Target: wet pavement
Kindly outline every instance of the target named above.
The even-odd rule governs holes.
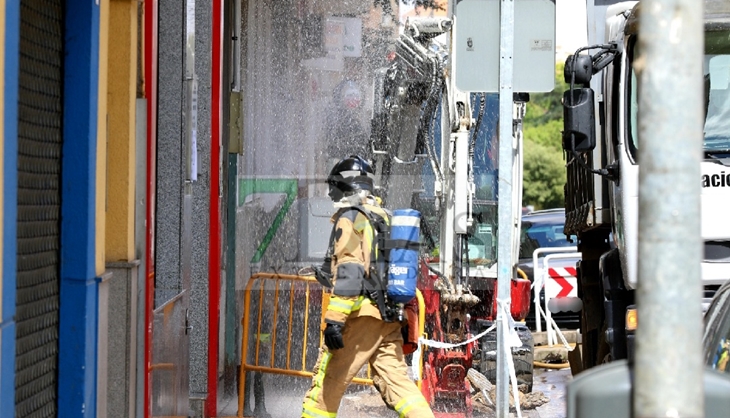
[[[302,398],[312,380],[306,378],[269,374],[264,375],[266,409],[271,418],[290,418],[300,416]],[[566,408],[566,386],[572,380],[571,369],[545,369],[536,367],[534,371],[533,384],[533,392],[541,392],[549,398],[549,402],[531,410],[522,411],[522,417],[527,418],[563,418],[567,417]],[[346,418],[394,418],[398,415],[386,407],[381,398],[372,387],[357,385],[351,385],[341,405],[338,416]],[[220,403],[224,406],[221,416],[226,417],[237,417],[238,400],[234,398]],[[472,416],[488,418],[495,416],[494,410],[484,407],[477,407]]]
[[[573,378],[569,369],[554,370],[550,369],[540,369],[536,368],[533,383],[533,392],[541,392],[550,399],[547,403],[534,409],[521,411],[523,418],[563,418],[567,417],[566,408],[566,385]],[[359,393],[351,395],[343,399],[338,416],[349,418],[389,418],[398,416],[395,412],[388,410],[379,396],[374,389],[370,388]],[[475,406],[472,417],[489,418],[497,416],[494,410],[480,404]],[[517,416],[513,412],[510,416]]]
[[[561,370],[549,369],[535,368],[533,380],[533,390],[540,391],[544,393],[551,401],[537,408],[538,417],[543,418],[564,418],[568,415],[566,411],[567,405],[567,385],[572,380],[572,376],[570,368],[560,369]]]

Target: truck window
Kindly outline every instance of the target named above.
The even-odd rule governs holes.
[[[728,81],[730,74],[730,55],[716,55],[714,56],[706,56],[707,67],[709,83],[709,91],[704,132],[705,136],[705,149],[726,149],[730,148],[730,87]]]
[[[636,37],[633,37],[629,49],[629,64],[630,72],[628,106],[630,116],[628,129],[630,133],[629,150],[633,161],[637,161],[638,139],[638,80],[637,75],[633,68],[632,64],[635,58],[639,58],[639,51],[638,42],[636,42]]]
[[[705,32],[705,55],[703,63],[705,86],[705,128],[704,150],[709,151],[730,151],[730,31],[723,30]],[[638,133],[638,80],[631,64],[640,54],[638,43],[634,37],[629,44],[629,64],[630,72],[628,104],[629,116],[629,131],[630,137],[629,146],[632,157],[636,159],[636,152],[639,148]]]
[[[730,151],[730,30],[705,32],[705,54],[703,62],[705,101],[704,147],[705,151]],[[629,145],[632,157],[636,158],[636,151],[638,147],[638,125],[637,121],[638,109],[638,82],[636,74],[630,64],[629,94],[627,98],[629,115],[629,132],[630,138]],[[639,56],[640,52],[637,41],[633,38],[629,46],[629,63]]]
[[[730,42],[728,38],[730,31],[711,31],[705,33],[705,56],[703,66],[705,77],[706,116],[704,130],[704,147],[706,151],[730,149]]]

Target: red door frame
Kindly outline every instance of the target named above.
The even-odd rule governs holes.
[[[212,4],[211,69],[211,128],[210,191],[209,272],[208,374],[207,382],[208,388],[208,396],[206,400],[206,415],[211,417],[217,416],[218,357],[219,339],[218,333],[220,317],[220,293],[221,252],[220,179],[221,156],[222,72],[222,31],[223,13],[222,0],[213,0]]]
[[[158,65],[157,56],[158,34],[158,0],[145,0],[144,9],[144,87],[147,104],[146,136],[147,144],[146,179],[146,200],[145,275],[145,301],[144,370],[144,418],[151,418],[151,381],[152,323],[152,318],[155,275],[154,256],[155,208],[156,182],[157,110],[157,83]]]

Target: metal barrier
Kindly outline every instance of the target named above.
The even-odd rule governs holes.
[[[577,294],[578,281],[576,275],[575,268],[568,269],[564,268],[564,274],[561,274],[550,266],[550,261],[558,259],[568,259],[581,258],[583,253],[576,252],[572,253],[551,254],[544,257],[541,272],[543,276],[542,282],[545,287],[545,300],[544,302],[546,326],[548,345],[555,345],[557,341],[556,333],[560,336],[564,343],[567,344],[561,331],[552,319],[552,314],[549,305],[551,299],[571,299],[579,301]],[[559,279],[562,284],[555,284]],[[567,290],[563,286],[568,286]]]
[[[558,253],[577,252],[577,246],[571,246],[567,247],[542,247],[533,251],[533,283],[534,293],[535,315],[536,331],[541,333],[542,327],[540,313],[541,313],[539,296],[544,284],[545,284],[543,273],[543,269],[540,265],[539,260],[539,255],[549,253]],[[546,328],[550,330],[550,322],[546,317]]]
[[[238,398],[238,417],[243,418],[246,377],[247,372],[259,372],[312,378],[313,374],[307,366],[309,350],[316,346],[318,356],[319,347],[322,343],[321,331],[324,325],[324,316],[329,299],[329,293],[311,276],[286,275],[271,273],[259,273],[251,276],[244,291],[244,301],[242,322],[243,328]],[[419,313],[419,335],[425,338],[425,308],[422,294],[417,290]],[[311,313],[319,314],[317,334],[320,343],[314,345],[309,344]],[[286,336],[286,350],[277,365],[277,355],[276,348],[279,339],[277,333]],[[301,357],[292,358],[292,343],[294,335],[301,336]],[[355,377],[351,383],[372,385],[369,366],[365,377]],[[295,305],[300,308],[303,315],[302,328],[295,328]],[[277,328],[278,322],[282,321],[280,314],[281,309],[285,311],[286,331]],[[417,360],[420,375],[423,359],[422,355]],[[255,325],[255,341],[251,341],[252,334],[251,325]],[[289,291],[288,297],[281,297],[281,293]],[[252,299],[252,294],[258,294],[258,300]],[[253,348],[253,352],[249,353],[249,348]],[[251,353],[252,360],[248,361]],[[313,298],[315,303],[310,303]]]

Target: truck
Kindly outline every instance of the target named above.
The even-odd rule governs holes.
[[[641,12],[641,2],[588,1],[589,26],[596,30],[588,36],[588,46],[580,48],[566,59],[564,78],[570,86],[563,96],[564,124],[562,139],[566,158],[565,213],[565,235],[577,235],[577,246],[583,257],[578,266],[579,295],[583,303],[581,318],[582,356],[581,367],[586,369],[602,363],[632,357],[634,331],[640,323],[641,313],[636,311],[635,296],[637,287],[639,166],[638,151],[640,144],[637,123],[639,96],[636,65],[641,58],[639,16]],[[705,124],[704,129],[704,158],[701,164],[701,235],[704,242],[704,257],[701,267],[704,299],[697,302],[706,307],[718,287],[730,278],[730,224],[727,220],[726,206],[730,199],[730,40],[730,3],[720,0],[705,0],[705,46],[704,61],[693,65],[704,65]]]

